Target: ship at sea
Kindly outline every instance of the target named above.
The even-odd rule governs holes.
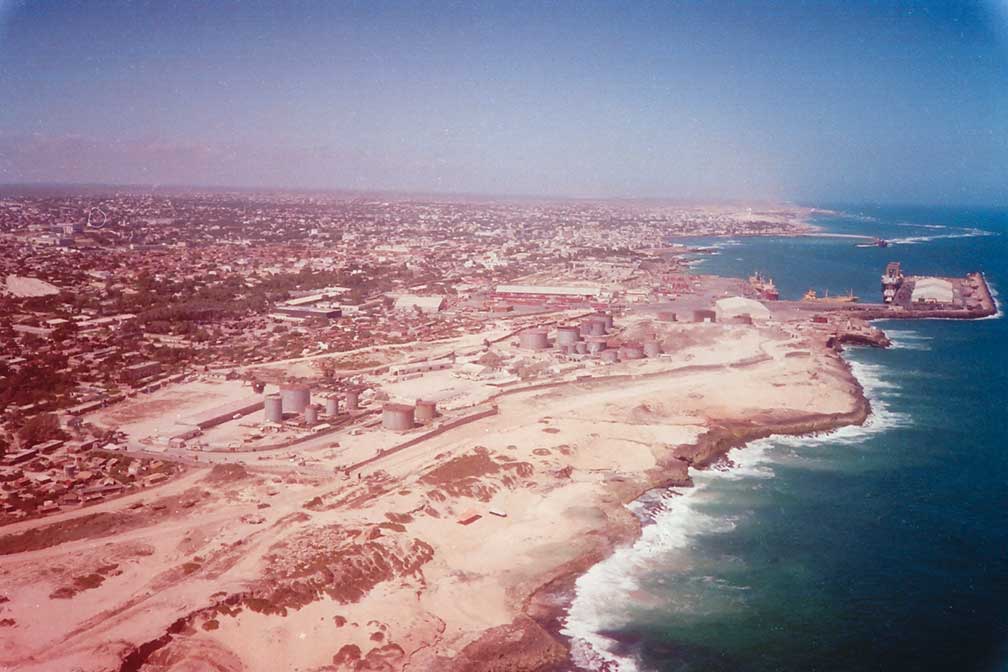
[[[858,243],[855,247],[864,248],[869,248],[873,247],[882,248],[886,248],[889,246],[889,242],[882,238],[876,237],[870,242],[862,243]]]
[[[753,275],[749,276],[749,285],[759,294],[761,298],[768,300],[779,300],[779,293],[772,279],[763,277],[759,272],[755,272]]]
[[[845,295],[830,296],[828,291],[820,298],[815,289],[809,289],[804,295],[802,301],[818,302],[841,303],[854,303],[858,301],[859,297],[855,296],[851,290]]]

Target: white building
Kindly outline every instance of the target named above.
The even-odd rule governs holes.
[[[445,301],[444,296],[438,295],[430,296],[408,295],[400,295],[395,299],[394,309],[397,311],[410,311],[417,309],[424,313],[436,313],[442,309]]]
[[[718,322],[726,322],[740,316],[747,315],[754,321],[765,321],[771,319],[771,313],[763,304],[755,300],[742,297],[730,297],[716,300],[715,307],[716,318]]]
[[[497,286],[495,291],[498,296],[511,297],[549,297],[573,299],[601,299],[603,295],[602,287],[597,285],[573,286],[549,286],[527,285],[502,285]]]
[[[953,302],[954,298],[954,290],[952,285],[949,281],[939,278],[929,277],[920,279],[916,281],[912,292],[912,301],[915,303],[936,303],[949,304]]]

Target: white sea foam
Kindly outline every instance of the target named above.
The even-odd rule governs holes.
[[[899,222],[895,224],[897,226],[915,228],[924,228],[936,230],[947,229],[951,227],[945,225],[935,224],[920,224],[908,222]]]
[[[591,670],[617,670],[621,672],[635,672],[641,668],[633,657],[617,653],[615,649],[616,642],[600,633],[605,630],[625,626],[632,617],[627,609],[620,610],[620,605],[630,605],[634,600],[631,594],[641,589],[636,578],[644,573],[657,557],[688,545],[690,538],[698,534],[730,531],[734,526],[733,521],[703,514],[694,508],[713,479],[697,479],[694,488],[676,488],[661,498],[658,509],[652,514],[654,523],[643,527],[641,537],[631,546],[618,549],[606,560],[592,567],[576,581],[576,595],[569,609],[562,631],[572,641],[571,652],[573,661],[580,668]],[[726,472],[707,472],[716,476]]]
[[[1004,314],[1001,302],[999,300],[999,294],[995,286],[990,280],[985,278],[987,281],[987,285],[993,300],[995,304],[996,312],[995,314],[980,319],[985,320],[998,319],[1002,318]]]
[[[887,378],[887,370],[881,365],[852,361],[851,367],[872,405],[872,413],[863,426],[846,426],[830,432],[812,436],[771,436],[732,450],[728,455],[734,466],[727,470],[710,470],[693,473],[694,488],[672,488],[659,496],[657,507],[652,496],[647,503],[632,503],[629,508],[642,517],[650,516],[654,523],[643,527],[641,537],[631,546],[618,549],[611,557],[593,567],[576,581],[574,598],[561,631],[572,640],[572,659],[579,668],[596,671],[639,672],[641,662],[621,649],[616,641],[601,633],[626,626],[634,618],[628,607],[638,601],[635,592],[641,590],[639,579],[653,569],[658,560],[676,552],[688,552],[689,546],[697,536],[731,532],[737,524],[737,518],[729,515],[713,515],[703,510],[702,503],[711,501],[710,486],[720,480],[766,479],[774,477],[774,464],[813,446],[825,444],[836,446],[859,444],[867,436],[908,424],[911,419],[907,414],[891,411],[885,398],[898,395],[898,386]]]
[[[942,239],[951,239],[980,237],[998,235],[994,232],[976,228],[958,227],[954,229],[950,229],[939,225],[914,225],[926,228],[939,228],[943,230],[950,230],[955,232],[949,233],[945,233],[891,238],[887,239],[890,244],[899,245],[905,245],[921,243]]]
[[[933,337],[926,336],[910,330],[888,329],[885,332],[889,338],[894,349],[921,350],[931,350],[930,342]]]

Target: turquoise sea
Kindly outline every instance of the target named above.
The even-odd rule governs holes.
[[[698,474],[695,488],[651,493],[632,507],[647,522],[641,539],[581,577],[565,628],[575,642],[575,658],[582,668],[673,672],[713,671],[1008,670],[1008,320],[998,317],[977,321],[928,320],[879,322],[895,343],[890,350],[852,348],[845,353],[874,405],[868,424],[816,437],[766,439],[732,452],[736,470]],[[877,235],[893,241],[889,248],[856,248],[851,240],[826,238],[706,240],[690,241],[716,246],[719,254],[702,258],[696,272],[745,277],[756,269],[774,278],[784,298],[798,298],[809,288],[879,300],[879,278],[887,261],[899,260],[907,274],[959,275],[978,269],[1008,297],[1008,210],[835,206],[842,216],[817,217],[816,223],[833,232]]]

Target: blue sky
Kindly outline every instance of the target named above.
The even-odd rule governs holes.
[[[784,2],[697,3],[503,2],[229,2],[0,0],[0,183],[45,181],[367,189],[586,196],[723,198],[1008,204],[1008,0],[942,3]]]

